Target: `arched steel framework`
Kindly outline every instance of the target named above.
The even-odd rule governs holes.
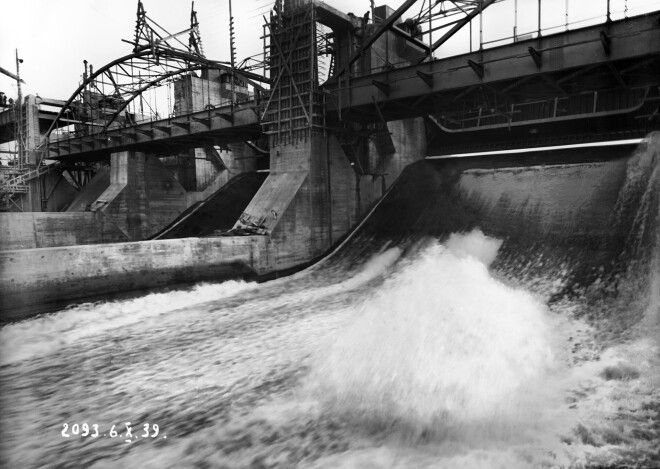
[[[374,32],[364,40],[359,48],[354,51],[343,66],[336,71],[334,77],[341,77],[385,32],[390,31],[406,39],[420,49],[421,54],[418,60],[420,62],[432,58],[433,52],[451,38],[462,28],[483,12],[487,7],[502,0],[405,0],[400,7],[386,18],[373,18],[374,22],[378,25]],[[412,13],[405,21],[401,21],[402,16]],[[420,7],[416,13],[414,7]]]
[[[264,90],[263,83],[268,83],[269,79],[250,72],[234,69],[222,62],[207,59],[200,56],[168,48],[156,47],[137,51],[112,61],[89,75],[72,94],[61,109],[45,135],[47,141],[53,130],[61,126],[60,119],[78,122],[88,130],[90,126],[98,130],[90,133],[104,132],[112,123],[117,124],[119,116],[136,100],[152,88],[177,77],[201,70],[216,70],[234,77],[252,87],[257,95]],[[125,124],[131,124],[130,120],[124,120]]]
[[[66,102],[44,136],[42,146],[47,145],[55,128],[76,136],[103,133],[110,128],[133,125],[139,121],[163,118],[158,111],[158,104],[167,108],[167,117],[183,112],[176,109],[182,99],[172,95],[171,89],[163,90],[164,86],[200,71],[206,86],[211,87],[211,76],[215,82],[216,91],[212,100],[210,91],[205,107],[228,104],[232,106],[236,102],[254,99],[258,101],[265,90],[263,86],[271,81],[267,78],[249,71],[235,68],[228,63],[208,59],[204,56],[198,22],[193,1],[189,28],[175,34],[171,34],[148,16],[142,2],[138,1],[135,34],[133,41],[125,41],[133,46],[132,53],[114,60],[95,71],[85,62],[85,71],[82,82]],[[221,83],[229,85],[230,93],[220,91]],[[184,44],[180,38],[188,35],[188,44]],[[235,91],[238,82],[239,93]],[[227,102],[219,103],[220,98]]]

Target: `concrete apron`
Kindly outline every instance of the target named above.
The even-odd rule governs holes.
[[[0,251],[0,320],[9,321],[55,310],[70,304],[82,302],[88,298],[115,293],[170,285],[259,275],[269,270],[268,240],[267,236],[243,236],[235,237],[196,238],[58,247]]]

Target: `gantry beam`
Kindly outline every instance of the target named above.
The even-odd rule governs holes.
[[[64,161],[92,161],[106,159],[111,153],[126,150],[161,152],[168,154],[181,147],[201,147],[207,144],[225,143],[255,139],[262,133],[257,114],[248,103],[237,107],[230,107],[210,109],[171,118],[145,122],[133,126],[108,129],[106,132],[72,138],[51,139],[48,146],[49,158]]]
[[[393,26],[410,7],[418,1],[416,0],[406,0],[403,4],[382,23],[370,37],[366,39],[363,43],[349,58],[346,64],[345,64],[339,69],[335,75],[335,77],[341,77],[341,76],[367,49],[373,45],[380,36]]]
[[[443,44],[462,28],[489,6],[499,0],[483,0],[476,4],[469,10],[459,7],[465,16],[454,22],[452,27],[430,46],[414,37],[409,33],[396,26],[396,24],[407,11],[420,0],[406,0],[401,6],[383,21],[376,29],[373,34],[363,41],[359,48],[351,54],[346,63],[342,65],[334,76],[334,78],[339,78],[387,31],[391,31],[398,35],[403,37],[422,50],[424,54],[420,61],[424,61],[428,55]],[[440,4],[437,0],[433,6]]]
[[[430,110],[419,104],[449,91],[457,92],[491,85],[504,90],[506,86],[515,87],[515,83],[540,77],[545,81],[554,80],[554,93],[559,85],[562,90],[572,86],[577,92],[597,90],[598,83],[585,83],[583,75],[603,67],[612,78],[610,65],[614,66],[620,76],[625,74],[625,63],[646,63],[645,68],[650,68],[648,84],[660,83],[660,11],[607,24],[551,35],[480,51],[359,77],[353,77],[348,87],[345,82],[328,82],[322,89],[334,97],[328,100],[327,112],[344,118],[376,122],[381,118],[374,110],[374,101],[388,120],[427,114]],[[533,46],[540,56],[540,66],[528,50]],[[611,40],[609,48],[603,47],[602,32]],[[388,84],[386,89],[381,84]]]
[[[443,44],[447,41],[457,32],[483,11],[486,8],[498,0],[484,0],[480,6],[471,10],[465,17],[455,23],[455,25],[441,37],[432,44],[431,50],[434,51]]]

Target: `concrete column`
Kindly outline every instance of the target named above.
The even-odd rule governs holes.
[[[157,157],[139,152],[125,151],[111,154],[111,168],[110,185],[92,205],[92,210],[101,212],[110,220],[131,240],[142,240],[156,233],[182,212],[187,207],[186,192],[174,177],[160,162]]]

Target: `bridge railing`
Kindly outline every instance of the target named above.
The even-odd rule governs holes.
[[[593,16],[569,21],[567,20],[562,23],[554,23],[550,26],[546,26],[533,28],[528,28],[522,32],[518,30],[517,26],[514,26],[511,35],[497,37],[486,41],[482,41],[481,45],[484,49],[526,40],[531,39],[535,39],[543,36],[561,33],[570,30],[582,28],[607,22],[608,18],[611,20],[621,19],[630,16],[647,12],[649,8],[643,7],[638,7],[634,8],[626,8],[618,10],[611,10],[608,16],[607,12]]]
[[[390,57],[385,57],[386,52],[371,48],[370,53],[377,61],[379,65],[361,66],[359,72],[352,70],[352,76],[364,76],[392,69],[402,68],[429,58],[441,58],[488,49],[569,31],[645,13],[657,10],[659,6],[647,5],[610,9],[610,2],[606,0],[595,2],[590,6],[589,12],[597,11],[598,13],[578,17],[574,14],[570,15],[573,5],[578,3],[578,0],[565,0],[566,12],[556,11],[550,20],[545,4],[552,5],[545,0],[522,2],[514,2],[526,7],[533,6],[536,10],[523,12],[526,18],[539,14],[534,28],[528,22],[523,26],[519,25],[517,7],[508,24],[501,17],[506,18],[501,7],[513,4],[514,0],[496,0],[492,6],[476,16],[450,39],[429,56],[420,52],[419,58],[394,60]],[[423,22],[415,37],[422,42],[426,42],[428,48],[432,44],[435,33],[428,33],[445,26],[433,26]],[[402,44],[407,40],[400,35],[392,37]],[[498,21],[494,23],[490,15],[497,16]],[[562,22],[556,18],[561,14],[565,17]]]
[[[64,105],[43,139],[42,146],[65,143],[75,145],[79,137],[97,136],[102,140],[107,132],[177,117],[205,110],[230,107],[225,113],[233,114],[235,105],[257,99],[264,88],[260,83],[268,80],[251,72],[232,68],[224,63],[176,49],[155,46],[151,48],[137,47],[133,53],[115,60],[95,71],[86,63],[82,82]]]

